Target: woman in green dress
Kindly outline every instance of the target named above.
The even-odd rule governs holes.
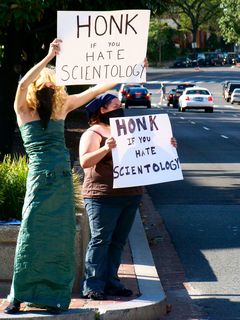
[[[22,301],[45,307],[51,313],[58,313],[68,309],[71,299],[71,295],[75,272],[75,254],[74,250],[75,236],[75,224],[74,201],[69,153],[66,148],[64,138],[64,120],[69,112],[85,104],[100,94],[113,87],[115,84],[98,85],[78,94],[68,95],[64,87],[55,85],[55,73],[53,69],[46,66],[60,52],[61,39],[55,39],[50,45],[48,53],[41,61],[28,71],[20,81],[17,90],[14,105],[18,123],[24,144],[29,160],[29,168],[26,192],[22,214],[22,220],[17,243],[14,265],[14,272],[8,306],[4,313],[12,314],[19,313]]]

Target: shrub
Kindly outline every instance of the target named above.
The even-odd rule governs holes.
[[[81,212],[84,205],[83,206],[82,189],[82,179],[83,179],[80,172],[77,172],[76,169],[73,169],[72,172],[73,182],[74,194],[75,206],[76,212]]]
[[[26,182],[28,169],[27,164],[27,160],[26,156],[12,157],[8,155],[4,157],[2,164],[0,162],[0,220],[9,220],[14,219],[21,220],[21,216],[25,193],[26,191]],[[73,181],[75,200],[75,204],[76,210],[78,213],[83,204],[81,193],[81,182],[80,175],[73,169]]]
[[[0,162],[0,184],[1,188],[0,195],[0,220],[16,219],[21,220],[21,215],[22,208],[26,187],[26,179],[28,170],[27,165],[26,156],[12,157],[8,155],[4,157],[2,164]]]

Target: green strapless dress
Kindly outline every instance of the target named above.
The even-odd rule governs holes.
[[[24,124],[20,128],[25,149],[29,158],[27,186],[22,215],[22,220],[17,243],[14,265],[14,271],[12,285],[9,299],[11,302],[15,298],[21,301],[53,307],[58,307],[64,310],[69,306],[75,273],[75,217],[73,188],[69,153],[65,145],[63,120],[50,120],[46,130],[42,129],[40,121],[35,121]]]

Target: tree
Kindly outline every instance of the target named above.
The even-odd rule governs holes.
[[[240,7],[240,0],[234,0],[236,1],[228,0],[221,0],[221,4],[220,5],[222,12],[221,18],[219,20],[219,27],[225,41],[229,43],[240,43],[240,17],[239,13]]]
[[[35,38],[39,37],[36,31],[39,23],[43,17],[44,11],[47,7],[46,2],[35,0],[31,1],[27,0],[17,0],[13,3],[8,0],[2,0],[0,6],[0,42],[2,50],[1,55],[1,60],[0,77],[1,81],[0,92],[0,160],[3,159],[4,155],[11,152],[12,144],[12,138],[16,123],[15,114],[13,108],[13,104],[17,83],[21,74],[25,73],[26,69],[35,61],[36,55],[34,52],[42,53],[41,50],[37,50]]]
[[[147,51],[148,60],[156,63],[160,65],[163,60],[172,59],[170,58],[175,58],[176,50],[172,38],[173,40],[173,35],[177,33],[177,31],[168,26],[166,23],[161,22],[161,19],[158,17],[153,17],[150,22],[149,34],[148,41],[148,53]]]
[[[169,0],[169,8],[168,13],[177,25],[179,30],[188,31],[192,32],[192,42],[196,43],[197,36],[197,32],[199,28],[208,25],[213,17],[216,22],[216,17],[220,12],[219,4],[219,0],[190,0],[186,1],[180,0]]]

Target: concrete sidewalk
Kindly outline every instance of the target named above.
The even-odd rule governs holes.
[[[132,319],[137,320],[159,320],[166,312],[167,307],[166,298],[162,285],[157,273],[151,252],[139,212],[137,214],[132,230],[129,237],[129,245],[127,245],[124,252],[123,261],[119,271],[119,275],[126,287],[132,289],[135,294],[129,298],[124,298],[108,297],[110,300],[100,301],[93,301],[85,299],[81,299],[80,296],[73,295],[69,311],[63,313],[59,315],[49,315],[46,311],[38,309],[30,308],[25,305],[22,306],[21,313],[12,316],[4,314],[3,311],[7,304],[6,299],[0,299],[0,319],[37,319],[39,320],[49,318],[53,319],[80,320],[92,320],[96,319],[109,320],[119,320],[121,319],[128,320]]]

